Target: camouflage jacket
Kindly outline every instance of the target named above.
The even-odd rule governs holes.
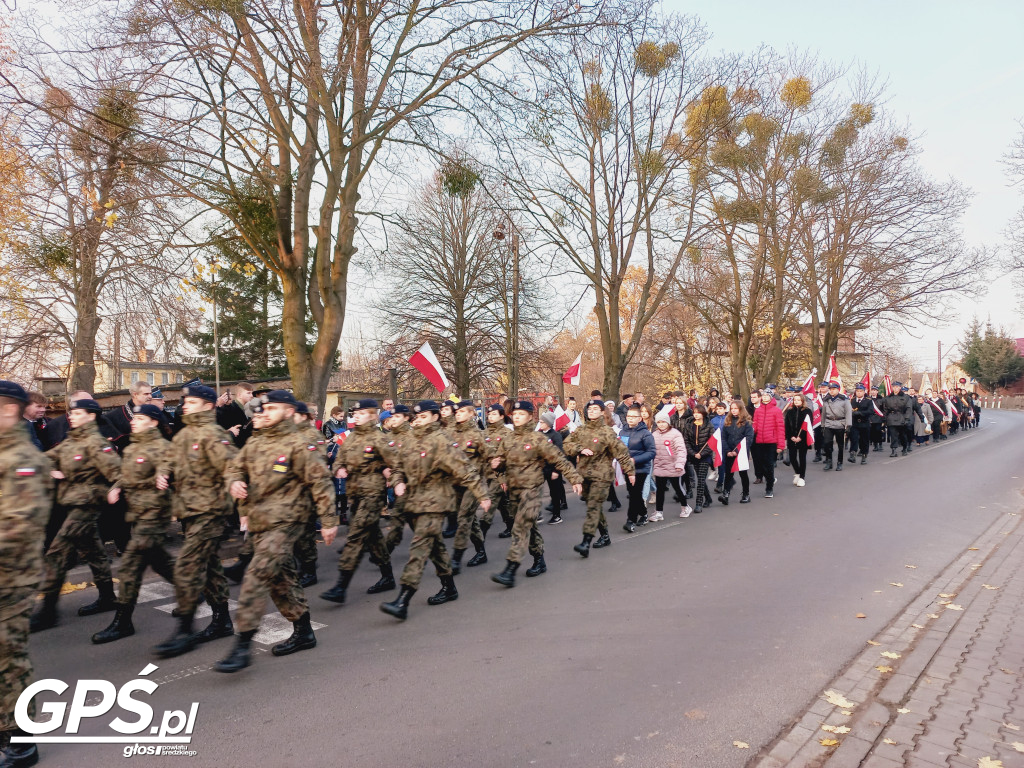
[[[20,424],[0,434],[0,591],[22,588],[34,589],[39,583],[43,569],[43,548],[46,526],[52,505],[53,483],[50,473],[54,467],[50,459],[35,448],[24,424]],[[18,606],[4,604],[0,598],[0,620],[8,618]]]
[[[459,452],[481,473],[490,456],[489,445],[486,441],[486,434],[480,430],[474,418],[466,421],[453,423],[447,432],[452,439],[453,447]]]
[[[632,475],[636,469],[626,446],[618,437],[612,428],[607,426],[602,419],[586,420],[583,425],[573,432],[563,443],[563,450],[567,456],[577,456],[577,468],[584,477],[592,481],[613,482],[615,477],[612,460],[617,458],[625,475]],[[583,449],[590,449],[594,455],[588,456],[580,454]]]
[[[484,464],[484,477],[490,481],[505,483],[505,473],[504,468],[496,469],[492,467],[489,459],[495,456],[505,438],[511,436],[512,433],[503,422],[487,423],[484,440],[487,446],[489,457]]]
[[[248,518],[248,529],[253,532],[262,532],[284,525],[306,521],[311,513],[311,504],[315,504],[323,528],[334,528],[338,523],[335,508],[335,493],[324,455],[310,440],[308,430],[300,429],[291,421],[286,419],[273,426],[259,430],[259,438],[249,441],[230,461],[224,473],[223,489],[226,493],[234,481],[246,482],[248,495],[245,501],[244,513]]]
[[[446,435],[436,423],[413,427],[410,434],[402,436],[402,441],[396,444],[397,466],[393,479],[395,484],[406,483],[405,511],[412,514],[445,513],[455,508],[455,485],[463,486],[481,501],[487,497],[478,472],[453,449]]]
[[[309,443],[317,445],[319,452],[326,458],[326,451],[327,441],[323,433],[319,430],[317,430],[314,423],[310,421],[306,421],[299,430],[300,434],[303,434]]]
[[[382,473],[385,468],[395,469],[396,457],[390,438],[372,423],[353,427],[339,448],[335,463],[335,469],[344,466],[347,471],[346,490],[348,495],[370,496],[384,492],[388,484]]]
[[[169,522],[171,514],[169,490],[157,490],[155,482],[157,470],[172,447],[171,443],[162,437],[157,428],[131,434],[130,441],[123,454],[120,478],[115,485],[120,488],[127,507],[125,516],[126,522]]]
[[[501,459],[506,473],[505,481],[510,489],[532,489],[544,482],[543,471],[545,464],[550,464],[573,485],[581,483],[582,478],[563,453],[556,448],[546,436],[536,430],[533,421],[521,426],[517,426],[496,446],[493,457]]]
[[[68,516],[73,519],[84,519],[98,514],[98,505],[105,503],[105,498],[111,484],[117,481],[120,475],[121,461],[112,444],[102,436],[96,422],[89,422],[79,427],[71,429],[66,440],[53,447],[48,453],[54,464],[54,469],[61,472],[65,477],[57,483],[57,503],[68,508],[86,507],[90,508],[79,513],[72,511]]]
[[[214,409],[183,415],[183,428],[174,436],[170,451],[165,452],[156,474],[174,478],[175,494],[181,502],[175,513],[183,519],[203,514],[226,515],[231,512],[231,502],[225,490],[223,476],[229,461],[237,455],[238,451],[230,434],[217,424]]]

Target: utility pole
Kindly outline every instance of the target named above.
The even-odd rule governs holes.
[[[113,380],[109,388],[111,391],[122,388],[120,365],[121,360],[120,341],[121,322],[118,318],[114,324],[113,357],[112,363],[113,375]]]
[[[938,348],[938,388],[941,393],[942,390],[943,371],[942,362],[942,343],[940,339],[937,344]]]
[[[510,217],[511,240],[513,261],[513,295],[512,318],[512,350],[510,374],[510,382],[511,396],[513,400],[518,399],[519,385],[519,292],[520,285],[519,270],[519,244],[518,233],[514,228]]]
[[[220,392],[219,350],[218,322],[216,284],[217,265],[214,263],[212,273],[213,322],[213,339],[214,351],[215,373],[215,390],[219,398]]]

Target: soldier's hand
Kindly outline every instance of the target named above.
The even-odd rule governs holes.
[[[234,498],[239,500],[247,498],[247,486],[245,482],[241,481],[234,481],[229,488],[230,495]]]
[[[120,487],[114,487],[109,490],[107,495],[107,499],[108,503],[113,505],[117,503],[120,497]]]
[[[587,448],[588,449],[583,449],[579,452],[583,455],[588,456],[592,456],[595,454],[594,453],[591,449]]]
[[[491,462],[491,467],[495,469],[499,468],[499,467],[501,463],[501,459],[499,458],[492,458],[490,464]]]
[[[396,497],[401,497],[405,495],[406,487],[406,483],[398,483],[394,488],[395,493]]]
[[[337,526],[327,529],[322,529],[321,533],[323,537],[325,545],[330,546],[334,541],[336,537],[338,528]]]
[[[239,518],[240,524],[239,528],[241,532],[248,532],[248,516],[242,516]]]
[[[507,483],[503,483],[502,482],[501,487],[504,493],[508,491],[508,487]]]
[[[168,479],[166,476],[158,475],[157,474],[155,482],[156,488],[159,490],[166,490],[168,487]]]
[[[345,467],[341,467],[335,472],[335,477],[339,479],[343,479],[347,478],[347,471]]]
[[[53,470],[51,473],[51,478],[59,480],[65,479],[65,475],[61,472],[57,470]]]
[[[579,496],[582,497],[583,493],[583,488],[582,484],[574,484],[572,487],[574,492]]]
[[[385,467],[382,472],[384,478],[386,479],[390,479],[391,474],[391,470],[389,467]]]
[[[552,472],[551,475],[551,479],[558,479],[559,477],[558,473],[556,472]]]
[[[489,511],[491,506],[491,502],[489,498],[485,498],[480,503],[481,507],[485,512]]]

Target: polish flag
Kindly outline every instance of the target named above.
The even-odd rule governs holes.
[[[343,444],[347,438],[349,431],[342,431],[344,432],[337,433],[334,437],[334,442],[339,446]]]
[[[747,444],[745,436],[737,447],[737,453],[730,471],[733,472],[749,470],[749,459],[747,451]]]
[[[410,364],[423,374],[440,393],[451,385],[428,341],[424,343],[410,359]]]
[[[820,410],[821,402],[816,390],[815,383],[816,367],[804,382],[801,391],[812,413],[813,425],[817,426],[821,420]]]
[[[621,467],[621,466],[617,460],[613,460],[613,467],[615,475],[614,484],[616,487],[626,485],[626,479]]]
[[[884,387],[886,396],[893,394],[892,380],[890,375],[886,374],[884,377]]]
[[[721,466],[723,462],[722,439],[720,427],[713,434],[709,439],[707,445],[713,450],[713,465],[716,469]]]
[[[569,426],[570,422],[570,419],[568,415],[560,405],[556,405],[554,410],[555,420],[554,428],[559,431]]]
[[[830,382],[835,381],[839,384],[841,393],[845,394],[845,389],[842,382],[835,359],[835,352],[830,357],[828,371],[824,381]]]
[[[814,428],[810,415],[804,417],[805,418],[801,428],[804,431],[807,444],[808,447],[813,447],[814,443],[814,437],[813,432]]]
[[[670,403],[662,409],[669,417],[673,416],[676,412],[676,406],[674,403]]]
[[[562,378],[563,383],[569,384],[577,387],[580,383],[580,379],[582,351],[575,360],[574,362],[563,375]]]
[[[866,392],[869,392],[871,387],[871,375],[869,369],[865,374],[860,383],[864,388]]]

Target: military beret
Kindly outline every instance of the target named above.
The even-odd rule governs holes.
[[[0,380],[0,397],[13,399],[23,403],[28,403],[28,396],[26,390],[20,385],[14,382],[6,380]]]
[[[497,412],[504,416],[505,415],[505,411],[502,405],[497,403],[494,403],[487,407],[487,412]]]
[[[370,409],[377,410],[379,407],[379,403],[374,399],[368,398],[357,401],[353,408],[355,410],[366,410]]]
[[[592,406],[596,406],[604,410],[607,404],[598,399],[592,399],[586,403],[584,408],[584,412]]]
[[[298,402],[292,393],[286,390],[272,390],[261,397],[263,404],[276,403],[290,405],[298,409]]]
[[[412,410],[407,406],[402,404],[396,404],[392,410],[392,413],[397,415],[398,414],[408,415]]]
[[[457,410],[458,409],[469,407],[472,408],[476,406],[473,401],[468,399],[464,399],[459,401],[456,406]]]
[[[832,381],[828,382],[828,384],[829,389],[835,388],[836,389],[841,389],[840,384],[836,381]]]
[[[422,400],[414,406],[413,411],[417,414],[425,412],[440,413],[440,406],[435,400]]]
[[[185,387],[181,391],[182,398],[191,397],[197,398],[209,402],[214,403],[218,399],[216,393],[212,388],[201,385],[194,385]]]
[[[165,416],[162,409],[154,405],[148,404],[143,405],[138,405],[133,407],[133,413],[140,415],[146,416],[160,423],[165,423]]]
[[[98,415],[102,413],[102,409],[98,402],[93,399],[80,399],[69,404],[69,410],[83,410]]]
[[[156,388],[151,391],[151,399],[165,399],[165,396],[159,388]]]
[[[523,412],[533,413],[535,409],[532,401],[526,400],[521,400],[515,402],[512,407],[513,411],[518,410],[525,411]]]
[[[441,407],[451,407],[454,411],[457,407],[457,403],[449,397],[441,403]]]
[[[303,401],[296,401],[296,413],[308,415],[309,411],[308,405]]]

